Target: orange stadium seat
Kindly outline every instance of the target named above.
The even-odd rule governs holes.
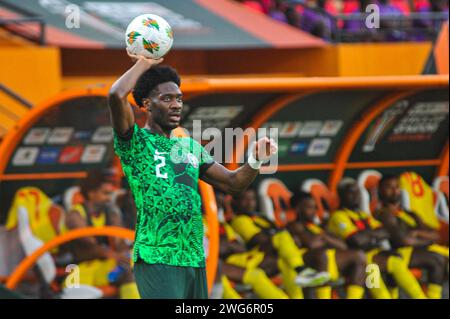
[[[361,194],[361,209],[365,212],[372,214],[376,209],[378,205],[378,185],[382,175],[381,173],[375,170],[363,170],[359,175],[357,181]]]
[[[270,220],[274,222],[280,228],[296,218],[295,213],[290,206],[290,199],[292,194],[285,185],[284,183],[277,179],[273,178],[269,178],[262,181],[259,187],[258,194],[260,199],[261,209],[262,213]]]
[[[80,187],[78,186],[72,186],[67,189],[64,193],[63,198],[63,202],[64,206],[67,211],[71,209],[73,205],[81,204],[85,201],[80,191]]]
[[[17,228],[20,242],[21,243],[26,256],[31,255],[45,243],[54,238],[60,233],[62,223],[64,222],[64,212],[60,206],[54,204],[48,196],[39,189],[35,187],[23,187],[16,192],[13,202],[8,214],[6,228],[10,230]],[[60,293],[60,297],[64,299],[80,298],[82,295],[85,298],[99,298],[103,296],[102,291],[92,286],[81,285],[76,289],[65,288],[60,289],[55,281],[58,274],[54,259],[51,253],[47,252],[38,259],[37,264],[37,268],[44,282],[56,293]],[[51,251],[56,252],[57,250]]]
[[[318,208],[317,216],[321,221],[328,218],[331,211],[337,209],[338,205],[338,200],[336,196],[332,194],[328,187],[324,183],[317,179],[307,179],[302,183],[301,190],[311,194],[315,200]]]
[[[433,188],[436,194],[436,211],[439,221],[441,225],[440,230],[442,241],[442,243],[448,245],[449,239],[449,176],[441,176],[436,178],[433,184]]]

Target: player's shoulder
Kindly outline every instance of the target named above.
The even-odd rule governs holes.
[[[232,219],[232,222],[244,222],[253,221],[251,217],[245,214],[235,214]]]
[[[346,221],[346,220],[350,219],[349,213],[347,210],[339,209],[332,213],[328,222],[328,224],[332,224],[338,222]]]

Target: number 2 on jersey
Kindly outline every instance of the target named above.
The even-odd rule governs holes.
[[[162,156],[158,155],[154,155],[154,159],[155,161],[159,161],[161,162],[157,164],[155,168],[157,177],[167,179],[167,172],[163,173],[161,173],[161,168],[165,166],[166,164],[166,158]]]

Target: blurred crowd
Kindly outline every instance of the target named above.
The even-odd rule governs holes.
[[[329,41],[344,41],[348,42],[375,41],[429,40],[437,32],[442,21],[448,20],[448,0],[312,0],[300,0],[296,1],[284,0],[237,0],[250,9],[267,15],[279,22],[288,24],[301,29]],[[381,18],[379,30],[368,30],[365,25],[366,15],[356,16],[358,14],[365,14],[366,9],[369,4],[377,4]],[[429,15],[408,19],[411,13],[437,13],[434,19]]]

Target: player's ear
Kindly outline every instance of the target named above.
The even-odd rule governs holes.
[[[149,98],[145,98],[143,99],[142,100],[142,105],[143,105],[142,107],[148,111],[151,112],[151,99]]]

